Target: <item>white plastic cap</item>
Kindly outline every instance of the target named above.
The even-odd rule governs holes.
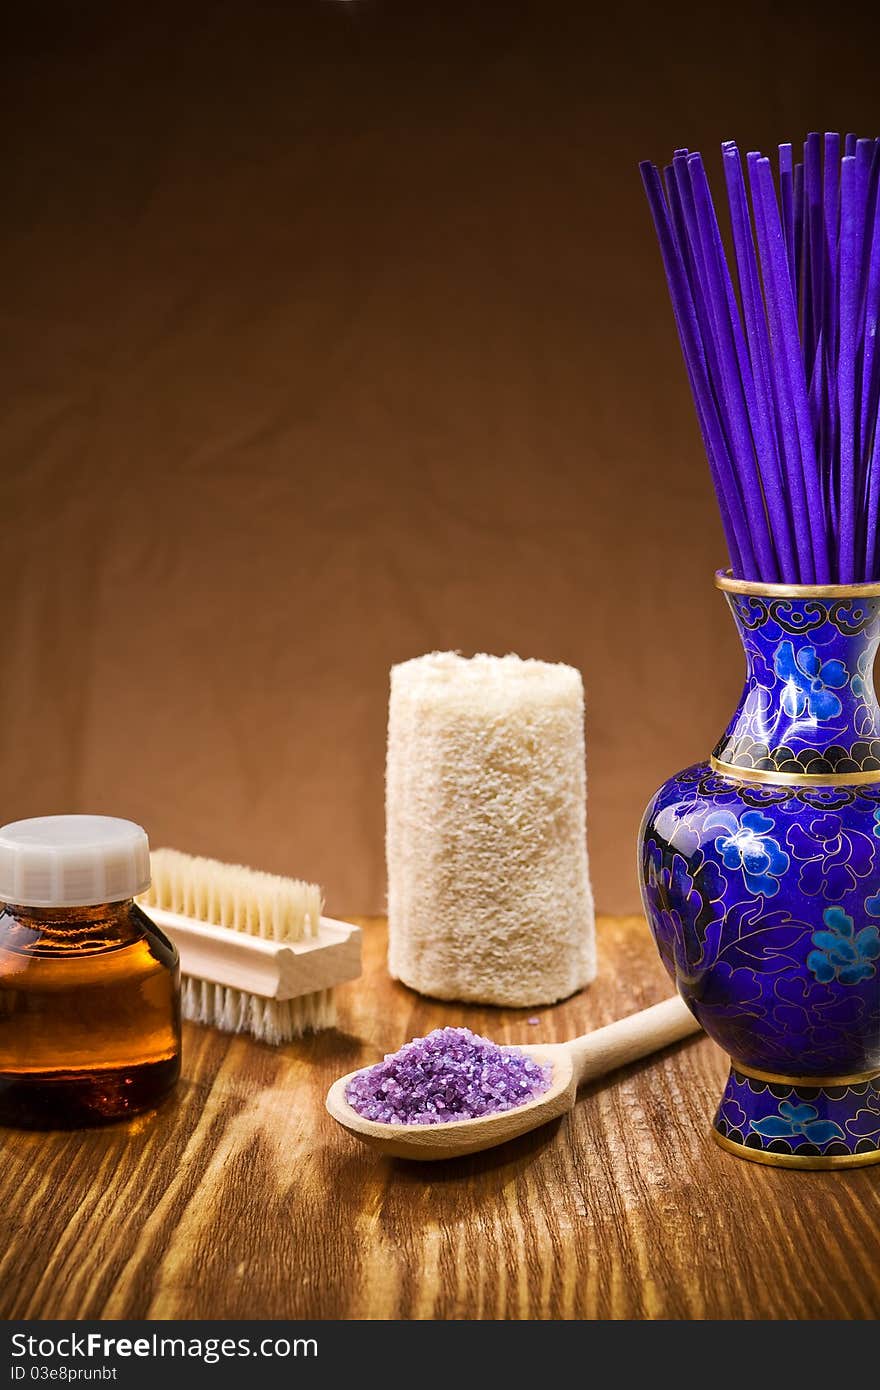
[[[112,817],[84,815],[61,815],[20,820],[0,827],[0,900],[14,905],[53,907],[85,906],[125,900],[146,890],[150,883],[149,841],[145,830],[134,822]]]

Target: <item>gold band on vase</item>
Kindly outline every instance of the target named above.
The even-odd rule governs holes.
[[[806,585],[800,584],[768,583],[736,579],[728,569],[716,571],[714,581],[717,588],[725,592],[755,597],[804,599],[823,598],[852,599],[880,597],[880,582],[849,584]]]
[[[808,1155],[786,1154],[753,1148],[732,1141],[713,1128],[711,1132],[714,1140],[721,1148],[741,1159],[768,1166],[815,1171],[845,1168],[856,1168],[880,1163],[880,1149],[855,1154],[835,1155]]]
[[[791,1076],[771,1073],[745,1066],[731,1057],[731,1067],[737,1073],[746,1077],[773,1084],[796,1087],[819,1088],[862,1085],[880,1077],[880,1068],[861,1073],[844,1076]]]
[[[774,770],[756,769],[741,767],[721,761],[712,754],[709,759],[710,767],[718,774],[737,781],[795,786],[845,786],[866,785],[870,783],[880,783],[880,770],[872,770],[842,773],[803,774],[778,772]]]

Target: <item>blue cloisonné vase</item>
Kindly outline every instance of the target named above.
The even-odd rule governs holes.
[[[711,758],[671,777],[649,803],[640,831],[641,883],[646,914],[663,962],[702,1027],[731,1056],[731,1072],[714,1123],[714,1136],[723,1147],[749,1160],[798,1168],[830,1168],[880,1162],[880,712],[874,688],[873,663],[880,636],[880,585],[811,587],[756,584],[718,575],[745,648],[748,673],[739,706]]]

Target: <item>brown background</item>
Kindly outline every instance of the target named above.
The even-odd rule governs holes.
[[[746,149],[827,126],[876,133],[876,7],[739,4],[735,11],[615,5],[599,16],[584,2],[412,0],[259,4],[191,0],[180,6],[42,2],[19,7],[4,40],[2,370],[8,393],[1,424],[4,678],[0,690],[3,819],[73,808],[133,816],[160,842],[320,879],[336,912],[377,911],[383,906],[383,767],[388,666],[432,648],[518,652],[580,666],[587,686],[591,853],[599,906],[617,912],[637,905],[632,843],[643,804],[664,776],[707,752],[731,710],[742,659],[710,574],[724,554],[636,164],[685,144],[713,152],[731,135]]]

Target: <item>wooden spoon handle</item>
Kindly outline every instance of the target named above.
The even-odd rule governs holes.
[[[624,1018],[574,1040],[567,1045],[572,1057],[574,1071],[580,1084],[604,1075],[698,1031],[700,1026],[680,997],[676,995],[642,1011]]]

